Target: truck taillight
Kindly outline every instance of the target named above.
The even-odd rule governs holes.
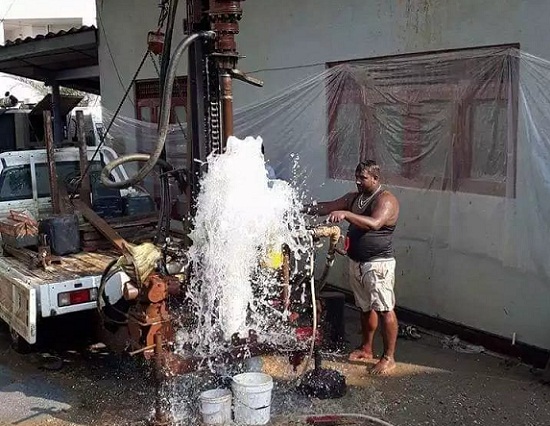
[[[91,289],[87,289],[77,290],[68,292],[58,293],[58,306],[61,307],[80,304],[89,302],[97,300],[97,291],[96,287]]]

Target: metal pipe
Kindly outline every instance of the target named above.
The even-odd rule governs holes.
[[[108,179],[102,171],[101,180],[104,185],[111,188],[125,188],[141,181],[150,173],[155,166],[163,150],[168,132],[171,109],[172,91],[178,65],[182,55],[192,43],[201,38],[214,38],[216,34],[212,31],[206,31],[193,34],[185,38],[176,48],[170,63],[166,79],[166,83],[161,104],[161,115],[159,121],[158,139],[154,150],[151,154],[145,165],[139,170],[137,174],[125,180],[117,182],[113,182]],[[119,165],[124,163],[129,156],[123,156],[118,159]]]
[[[287,245],[283,249],[283,261],[282,270],[283,290],[282,294],[283,298],[283,302],[284,310],[287,311],[290,305],[291,288],[290,283],[290,251]]]
[[[222,153],[226,146],[228,138],[234,134],[233,105],[232,77],[229,73],[225,73],[220,76],[221,82],[221,94],[222,110],[223,114],[222,119],[222,136],[223,134],[222,143]]]
[[[336,246],[340,239],[341,235],[341,229],[337,226],[321,226],[313,229],[313,234],[314,238],[318,238],[325,237],[329,238],[329,248],[327,252],[325,266],[321,277],[318,281],[318,291],[321,291],[324,286],[330,270],[333,264],[335,259],[335,255],[338,250]]]

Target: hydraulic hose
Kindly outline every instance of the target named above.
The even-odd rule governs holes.
[[[118,167],[124,164],[132,162],[139,162],[148,161],[151,159],[151,155],[148,154],[136,153],[117,158],[109,163],[102,169],[101,176],[101,182],[106,186],[110,186],[105,182],[109,182],[111,184],[115,183],[120,184],[121,182],[114,182],[109,179],[112,172],[114,170]],[[155,166],[157,164],[165,171],[173,171],[173,166],[161,159],[157,159]],[[128,186],[136,185],[137,181]],[[123,182],[128,182],[134,178],[130,178],[129,180]]]
[[[142,160],[128,160],[135,155],[144,155],[142,154],[133,154],[121,157],[110,163],[104,169],[101,175],[101,181],[107,187],[120,189],[129,187],[143,180],[154,168],[162,153],[168,132],[171,110],[172,92],[179,62],[183,54],[189,47],[195,41],[202,38],[211,39],[215,37],[215,32],[211,31],[205,31],[190,35],[182,40],[175,49],[173,56],[170,61],[167,72],[161,105],[161,114],[158,126],[158,136],[157,143],[153,151],[149,156],[145,165],[133,176],[128,179],[117,182],[113,182],[109,180],[109,173],[116,167],[130,161],[144,161]],[[106,168],[115,162],[117,166],[112,166],[106,173]]]
[[[125,313],[113,307],[105,291],[108,280],[118,273],[123,271],[118,265],[117,267],[118,259],[114,259],[114,260],[110,262],[104,271],[101,277],[97,300],[96,305],[98,312],[104,321],[120,325],[126,325],[128,321],[121,321],[108,317],[108,316],[101,307],[101,302],[103,299],[106,308],[110,308],[122,316],[126,316]]]
[[[301,420],[309,421],[330,419],[331,420],[342,420],[348,418],[363,419],[375,424],[385,426],[396,426],[379,418],[377,418],[369,415],[356,413],[337,413],[333,414],[332,413],[328,414],[310,415],[304,415],[300,416]]]

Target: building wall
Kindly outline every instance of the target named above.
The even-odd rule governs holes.
[[[441,0],[347,0],[341,3],[330,0],[250,0],[245,2],[238,50],[247,57],[239,63],[242,71],[252,71],[266,83],[264,89],[256,89],[239,83],[235,84],[235,100],[238,105],[246,105],[267,97],[306,77],[323,71],[326,62],[425,51],[520,42],[522,50],[550,59],[550,45],[541,41],[541,35],[546,33],[550,3],[542,0],[517,1],[467,0],[452,2]],[[393,188],[403,207],[396,244],[398,264],[397,292],[399,304],[408,308],[508,337],[515,333],[520,341],[550,349],[550,311],[547,307],[550,292],[544,275],[513,268],[513,261],[503,262],[502,252],[510,237],[506,200],[498,197],[418,191],[404,188]],[[113,70],[113,62],[117,63],[122,80],[127,84],[141,57],[147,32],[154,24],[151,8],[135,0],[100,2],[103,6],[103,23],[108,33],[112,52],[109,56],[103,41],[101,47],[103,100],[108,109],[114,109],[124,90]],[[331,199],[352,188],[351,182],[339,182],[327,178],[327,148],[321,144],[311,143],[300,155],[315,166],[308,180],[310,190],[316,198]],[[266,141],[267,155],[274,164],[288,162],[289,151],[274,140]],[[334,283],[346,287],[346,266],[340,261],[331,278]],[[325,120],[324,105],[318,105],[318,116],[309,119]],[[518,169],[518,203],[524,185]],[[133,109],[129,103],[123,113],[133,115]],[[118,24],[123,18],[128,24],[123,27]],[[153,75],[148,67],[143,75]],[[453,244],[439,244],[440,239]]]

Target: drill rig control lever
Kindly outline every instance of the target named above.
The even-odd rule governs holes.
[[[263,87],[264,83],[263,81],[256,78],[252,77],[237,69],[232,69],[228,70],[229,73],[233,78],[252,85],[258,87]]]

